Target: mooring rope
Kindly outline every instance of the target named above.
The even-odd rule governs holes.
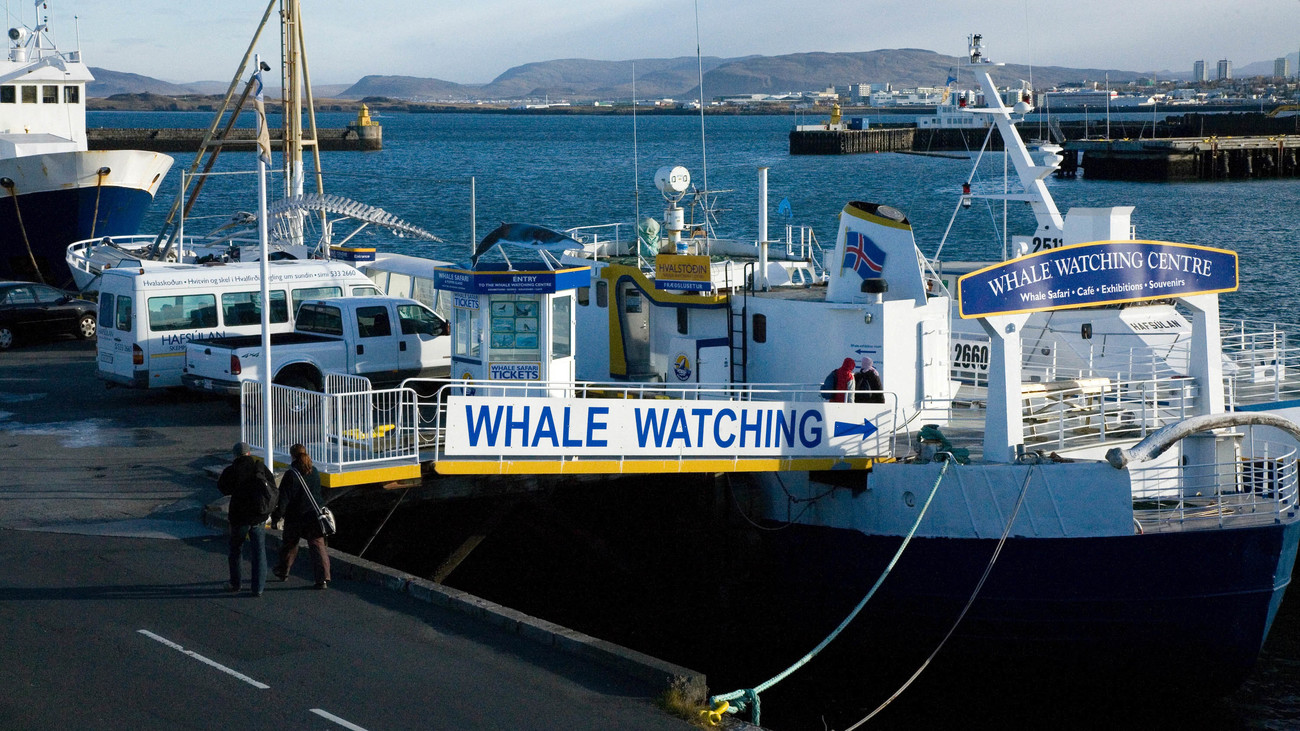
[[[11,179],[7,178],[0,178],[0,187],[4,187],[9,193],[14,203],[15,213],[19,228],[21,234],[28,254],[32,264],[34,274],[40,283],[46,283],[41,273],[32,249],[30,243],[21,214],[15,182]]]
[[[357,553],[357,557],[361,558],[374,540],[403,501],[412,488],[407,487],[403,492],[398,501],[396,501],[388,513],[366,542],[362,549]]]
[[[913,674],[892,695],[866,716],[851,726],[847,727],[844,731],[853,731],[877,715],[904,692],[921,674],[930,664],[953,634],[975,601],[999,556],[1024,501],[1033,472],[1032,464],[1027,472],[1018,498],[1011,515],[996,547],[982,575],[967,602],[945,635],[934,649]]]
[[[97,173],[96,196],[92,219],[92,224],[89,238],[95,238],[95,232],[97,225],[98,212],[100,200],[100,196],[104,179],[111,171],[106,165],[98,169]]]
[[[852,622],[870,600],[898,562],[915,534],[935,496],[949,465],[955,460],[947,459],[944,463],[936,480],[914,523],[885,569],[867,593],[856,606],[834,630],[815,647],[787,669],[754,688],[737,690],[726,694],[709,697],[709,705],[716,707],[723,703],[744,698],[733,706],[737,712],[752,707],[751,720],[754,725],[761,724],[759,694],[771,688],[805,665],[841,634],[844,629]]]

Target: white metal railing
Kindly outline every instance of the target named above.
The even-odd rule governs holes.
[[[618,255],[622,250],[623,239],[622,230],[626,224],[620,223],[609,223],[574,227],[565,230],[564,233],[588,248],[595,259],[599,259],[601,252],[601,244],[605,245],[606,255]],[[602,240],[601,235],[606,235],[606,239]],[[612,241],[608,238],[612,232]]]
[[[1098,377],[1103,377],[1118,381],[1132,381],[1186,375],[1188,359],[1186,347],[1157,349],[1147,346],[1128,347],[1103,346],[1090,342],[1080,349],[1057,341],[1024,338],[1021,342],[1021,358],[1022,380],[1030,383]],[[987,386],[991,351],[990,339],[982,334],[955,332],[950,337],[951,374],[953,379],[965,384],[982,387]]]
[[[1252,438],[1242,448],[1243,454],[1234,460],[1212,464],[1184,465],[1177,463],[1146,467],[1130,465],[1135,524],[1143,532],[1204,529],[1275,522],[1282,514],[1296,509],[1298,483],[1295,447]]]
[[[1221,322],[1221,345],[1225,397],[1229,407],[1300,399],[1300,326],[1245,320]],[[1065,345],[1055,341],[1032,342],[1022,341],[1021,361],[1023,380],[1046,382],[1069,378],[1104,377],[1119,381],[1130,381],[1186,375],[1188,370],[1190,338],[1162,347],[1141,346],[1122,348],[1089,342],[1086,346]],[[952,377],[961,383],[981,387],[987,386],[990,346],[987,336],[973,333],[953,333],[950,345]]]
[[[1225,358],[1224,377],[1231,403],[1244,405],[1300,398],[1300,338],[1291,333],[1300,333],[1300,326],[1243,320],[1221,322],[1221,340]]]
[[[367,377],[339,372],[326,372],[324,382],[324,391],[328,394],[344,394],[370,391],[372,387],[371,381]]]
[[[1199,396],[1193,380],[1188,378],[1169,378],[1115,382],[1105,377],[1022,383],[1023,442],[1027,448],[1062,450],[1096,445],[1110,441],[1140,439],[1156,429],[1195,414]],[[928,399],[921,405],[933,413],[943,413],[950,428],[983,434],[986,415],[986,392],[973,390],[954,399]]]
[[[808,225],[802,225],[786,224],[786,241],[773,243],[784,243],[787,258],[795,258],[811,262],[813,274],[819,278],[826,275],[824,261],[825,252],[817,238],[812,227]]]
[[[322,470],[339,472],[374,465],[417,464],[419,460],[417,398],[413,391],[403,388],[332,393],[323,393],[275,384],[272,388],[272,407],[273,453],[278,460],[289,461],[289,446],[302,443]],[[258,450],[265,450],[262,411],[261,383],[245,381],[241,386],[241,438]]]

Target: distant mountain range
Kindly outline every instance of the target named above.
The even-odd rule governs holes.
[[[315,86],[316,97],[354,99],[381,97],[419,101],[497,101],[546,98],[579,101],[629,99],[633,96],[633,69],[635,65],[635,96],[643,99],[672,98],[689,99],[698,96],[699,71],[695,57],[624,61],[561,59],[513,66],[488,84],[463,84],[433,78],[369,75],[351,85]],[[750,94],[796,92],[857,83],[891,83],[894,87],[943,86],[960,58],[919,49],[891,49],[862,52],[789,54],[780,56],[703,57],[704,87],[709,98]],[[998,69],[996,81],[1009,86],[1031,78],[1036,88],[1089,81],[1123,83],[1142,77],[1190,79],[1190,71],[1176,73],[1094,68],[1087,69],[1009,64]],[[95,68],[87,94],[92,97],[147,93],[169,96],[222,94],[229,82],[204,81],[178,85],[144,76]],[[1253,63],[1237,68],[1235,77],[1272,74],[1272,61]],[[959,81],[971,86],[970,72],[958,73]]]

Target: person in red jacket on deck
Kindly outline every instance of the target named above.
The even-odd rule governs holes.
[[[853,402],[853,392],[855,385],[854,371],[855,363],[854,359],[846,357],[841,367],[835,370],[835,387],[836,391],[830,401],[837,403]]]

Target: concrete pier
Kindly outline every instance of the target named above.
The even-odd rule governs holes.
[[[237,417],[222,400],[187,393],[108,390],[95,378],[95,345],[67,339],[47,344],[21,343],[0,362],[0,448],[5,455],[5,479],[0,487],[0,549],[8,567],[0,582],[0,638],[12,675],[0,714],[0,727],[148,728],[175,724],[215,727],[303,728],[320,727],[327,721],[350,728],[448,728],[685,729],[691,726],[652,704],[671,675],[702,685],[703,676],[605,641],[332,549],[333,581],[327,591],[313,591],[309,558],[303,550],[287,583],[269,582],[261,598],[227,591],[222,501],[208,470],[221,467],[238,432]],[[273,553],[277,537],[269,531],[268,551]]]

